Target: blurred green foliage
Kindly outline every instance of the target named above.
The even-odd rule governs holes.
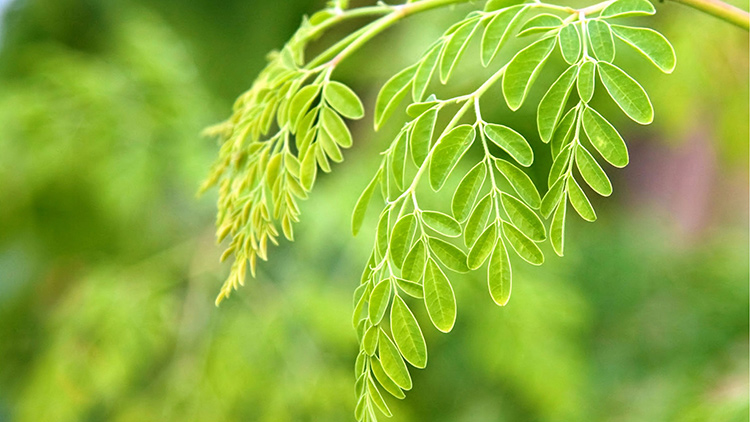
[[[174,1],[18,0],[6,12],[0,61],[0,421],[252,420],[257,421],[351,420],[353,401],[352,370],[357,341],[350,326],[351,298],[373,232],[351,239],[345,222],[387,136],[371,135],[369,118],[355,127],[356,147],[304,204],[296,244],[278,247],[250,286],[217,309],[212,302],[224,274],[213,239],[213,195],[195,201],[194,194],[218,148],[197,134],[229,112],[232,98],[248,87],[268,50],[281,45],[303,15],[322,5],[313,1]],[[483,278],[464,277],[456,283],[460,319],[451,336],[426,329],[431,369],[414,373],[415,391],[393,409],[400,421],[742,421],[748,416],[748,80],[747,34],[675,4],[661,4],[658,27],[676,44],[679,67],[669,78],[639,68],[656,107],[656,124],[648,129],[620,123],[633,147],[633,167],[618,173],[616,195],[602,202],[599,223],[571,225],[566,258],[518,272],[510,306],[500,309],[489,300]],[[340,77],[359,87],[370,111],[378,85],[410,61],[450,23],[451,13],[439,12],[417,18],[375,42],[347,64]],[[534,140],[533,109],[521,108],[519,129]],[[662,175],[705,175],[691,186]],[[698,223],[685,226],[680,218],[698,213]],[[396,50],[391,45],[406,38],[414,41]],[[497,109],[497,121],[511,116],[507,110]],[[479,80],[467,77],[452,90]],[[692,157],[690,144],[705,145]]]

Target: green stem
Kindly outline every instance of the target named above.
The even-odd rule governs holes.
[[[683,4],[718,18],[746,30],[750,30],[750,14],[743,10],[719,0],[670,0],[672,1]]]

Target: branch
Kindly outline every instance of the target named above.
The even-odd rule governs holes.
[[[746,30],[750,30],[750,14],[745,11],[720,0],[670,0],[679,3],[681,3],[713,16],[735,25]]]

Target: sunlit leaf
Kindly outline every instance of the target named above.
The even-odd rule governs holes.
[[[454,245],[438,238],[430,237],[428,242],[429,248],[434,256],[447,268],[460,273],[464,273],[469,271],[466,254],[460,249]]]
[[[623,167],[628,164],[629,158],[627,148],[622,138],[612,125],[593,109],[586,107],[583,112],[582,120],[585,133],[592,144],[605,160],[616,167]]]
[[[531,86],[540,72],[544,63],[554,48],[557,38],[555,37],[547,37],[536,42],[525,48],[515,55],[507,66],[502,83],[503,94],[510,109],[515,111],[522,105],[529,91]]]
[[[561,18],[555,15],[546,13],[541,13],[531,18],[521,27],[517,36],[522,36],[545,32],[561,26],[563,22]]]
[[[577,167],[583,178],[592,189],[603,196],[609,196],[612,192],[612,186],[610,181],[606,174],[590,153],[581,145],[576,147],[575,159]]]
[[[431,157],[429,178],[432,189],[436,191],[442,187],[448,176],[471,144],[476,136],[474,127],[469,125],[461,125],[454,128],[438,140],[433,154]]]
[[[471,248],[478,237],[483,232],[493,206],[491,194],[487,194],[479,201],[472,211],[466,224],[464,231],[464,240],[467,247]]]
[[[379,129],[395,110],[398,105],[406,95],[413,81],[417,69],[417,65],[413,65],[403,70],[395,75],[384,84],[377,97],[374,116],[375,130]]]
[[[586,25],[589,37],[590,45],[596,58],[601,61],[608,62],[613,62],[615,55],[615,51],[612,33],[609,26],[606,22],[598,20],[589,20]]]
[[[535,243],[516,228],[510,224],[503,222],[502,227],[502,232],[516,253],[523,259],[533,265],[541,265],[544,261],[543,253]]]
[[[481,43],[481,58],[482,64],[486,67],[492,60],[508,39],[515,28],[520,22],[524,11],[527,10],[525,6],[515,6],[502,11],[492,18],[485,29]]]
[[[368,315],[370,320],[374,325],[378,325],[384,316],[389,304],[392,291],[392,282],[388,279],[383,279],[373,288],[369,298]]]
[[[486,136],[494,143],[509,154],[520,164],[526,167],[530,166],[533,161],[533,151],[524,137],[514,130],[506,126],[489,123],[485,125],[483,129]]]
[[[600,17],[607,18],[641,16],[653,15],[655,12],[654,6],[647,0],[618,0],[611,3],[601,11]]]
[[[562,28],[558,34],[559,42],[562,54],[565,61],[570,64],[573,64],[577,62],[582,50],[581,34],[578,25],[572,24],[568,24]]]
[[[570,66],[551,86],[544,96],[539,104],[537,112],[537,124],[540,136],[545,143],[550,141],[569,97],[578,70],[578,66]]]
[[[452,287],[448,279],[439,267],[432,259],[428,259],[425,272],[424,289],[424,302],[430,319],[435,327],[439,330],[446,333],[451,331],[455,323],[457,310],[455,295]]]
[[[676,57],[674,49],[667,39],[663,35],[658,32],[648,28],[632,27],[616,25],[611,26],[613,32],[617,37],[638,50],[640,52],[662,71],[666,73],[671,73],[674,69],[676,65]]]
[[[464,51],[471,37],[478,26],[479,20],[475,18],[468,21],[461,26],[451,35],[442,51],[440,62],[440,81],[444,84],[448,81],[457,63]]]
[[[494,161],[497,168],[505,177],[524,201],[531,207],[535,209],[539,208],[541,201],[540,196],[534,184],[531,180],[528,175],[510,163],[504,160],[498,159]]]
[[[391,234],[389,252],[392,259],[397,268],[402,268],[404,260],[411,246],[411,242],[416,229],[416,219],[414,214],[407,214],[399,219],[394,226]]]
[[[510,298],[512,287],[512,270],[508,254],[502,239],[498,239],[493,250],[488,267],[488,285],[490,294],[494,302],[501,306],[505,306]]]
[[[484,162],[480,162],[473,167],[464,177],[458,185],[452,199],[451,207],[454,217],[460,221],[465,220],[468,216],[476,201],[486,177],[486,167]]]
[[[386,332],[381,329],[379,336],[379,357],[383,370],[394,383],[402,389],[409,391],[412,387],[412,381],[404,360],[398,351],[395,345]]]
[[[596,214],[589,200],[583,191],[573,177],[569,177],[567,180],[567,186],[568,198],[572,206],[584,220],[592,222],[596,220]]]
[[[653,107],[649,98],[645,91],[638,82],[614,65],[605,62],[601,62],[598,67],[600,78],[606,89],[621,109],[633,120],[641,124],[648,124],[652,122],[654,116]]]
[[[467,262],[469,269],[473,270],[479,268],[485,262],[492,252],[496,241],[497,241],[497,224],[491,224],[478,238],[472,247],[467,257]]]
[[[364,220],[364,218],[367,209],[380,177],[380,172],[378,172],[365,189],[360,196],[354,208],[352,216],[352,232],[355,237],[358,233]],[[303,170],[304,168],[304,159],[303,161]]]
[[[411,151],[412,160],[417,167],[421,166],[428,155],[438,112],[438,108],[433,108],[424,113],[417,119],[415,123],[409,139],[410,140],[409,147]]]
[[[512,196],[502,192],[501,197],[501,201],[503,208],[514,226],[520,230],[528,237],[534,241],[540,242],[546,240],[546,234],[544,226],[542,222],[536,214],[524,203]]]
[[[393,339],[405,360],[417,368],[425,368],[427,361],[427,349],[424,337],[417,321],[413,314],[401,297],[397,295],[394,298],[390,316],[390,324],[393,335]]]
[[[423,211],[421,214],[421,219],[428,227],[445,236],[450,237],[458,237],[461,233],[461,225],[452,217],[443,213],[432,211]]]
[[[580,65],[577,80],[577,88],[580,99],[585,103],[589,102],[593,96],[595,88],[595,79],[596,63],[592,61],[586,61]]]
[[[565,223],[567,203],[567,198],[564,194],[561,200],[555,209],[554,215],[550,227],[550,241],[553,249],[558,256],[563,256],[564,252]]]
[[[328,104],[340,114],[350,119],[361,119],[364,115],[364,108],[362,103],[358,96],[347,86],[339,82],[332,81],[324,86],[323,95]]]
[[[424,242],[422,240],[418,240],[412,247],[405,259],[402,269],[402,275],[404,279],[414,282],[418,282],[422,277],[424,273],[426,258],[426,250]]]

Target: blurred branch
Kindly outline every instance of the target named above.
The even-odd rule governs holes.
[[[750,30],[750,14],[747,12],[741,9],[719,0],[671,0],[675,2],[681,3],[728,22],[746,30]]]

